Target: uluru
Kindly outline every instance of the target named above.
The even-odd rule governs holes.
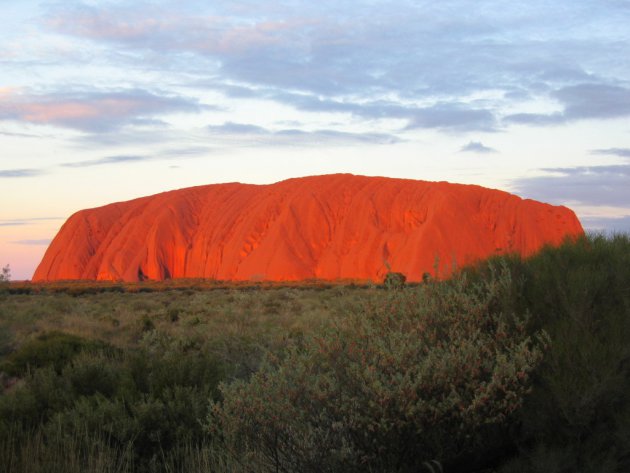
[[[583,234],[581,224],[570,209],[521,198],[506,192],[478,186],[391,178],[335,174],[290,179],[267,185],[232,183],[207,185],[176,190],[77,212],[67,220],[51,243],[33,276],[33,281],[76,280],[111,280],[118,281],[161,280],[173,278],[207,278],[219,280],[257,280],[290,281],[312,279],[330,280],[345,279],[382,281],[388,271],[402,272],[411,281],[420,281],[425,272],[433,273],[438,260],[442,276],[460,266],[494,255],[515,252],[527,257],[547,244],[557,245],[566,238]]]

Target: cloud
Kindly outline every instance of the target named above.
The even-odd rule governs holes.
[[[245,124],[230,122],[226,122],[222,125],[211,125],[206,128],[210,133],[220,135],[224,134],[231,135],[265,135],[274,134],[270,131],[261,127],[249,124]]]
[[[460,131],[495,131],[496,121],[492,112],[488,110],[469,108],[466,106],[457,104],[455,105],[438,105],[427,108],[415,110],[409,123],[406,129],[425,128],[433,128]]]
[[[132,89],[111,92],[93,91],[81,93],[52,93],[44,95],[12,95],[7,99],[0,102],[0,120],[13,120],[41,125],[50,125],[95,133],[113,131],[125,125],[134,124],[153,117],[176,112],[199,112],[202,108],[197,100],[171,95],[162,95],[138,89]]]
[[[43,134],[26,133],[10,132],[4,131],[0,131],[0,136],[14,137],[23,138],[41,138],[46,137],[50,138],[52,136],[41,135]]]
[[[19,178],[34,177],[42,175],[46,173],[44,170],[32,169],[13,169],[11,170],[0,170],[0,178]]]
[[[290,143],[296,142],[298,144],[314,144],[347,145],[356,143],[373,144],[393,144],[403,141],[394,135],[379,133],[355,133],[332,130],[325,130],[306,131],[295,129],[285,129],[274,132],[274,136],[285,138]]]
[[[463,146],[460,150],[460,152],[470,152],[475,153],[486,154],[497,153],[497,150],[493,148],[485,146],[480,142],[470,141],[469,143]]]
[[[220,125],[207,126],[207,131],[217,139],[230,143],[248,146],[258,145],[273,146],[295,146],[322,145],[341,146],[355,144],[394,144],[403,140],[394,135],[382,133],[356,133],[325,129],[310,131],[298,129],[284,129],[272,130],[254,125],[229,122]]]
[[[565,122],[566,120],[562,113],[545,114],[529,113],[518,113],[516,114],[511,114],[505,117],[504,121],[508,123],[539,126],[552,125],[557,125]]]
[[[4,227],[21,226],[26,225],[26,223],[21,221],[0,221],[0,227]]]
[[[630,90],[622,87],[603,84],[581,84],[563,88],[559,90],[554,94],[565,107],[564,116],[567,120],[572,120],[594,118],[617,118],[630,115]]]
[[[65,217],[41,217],[39,218],[13,219],[9,220],[0,220],[0,226],[19,226],[35,224],[43,221],[60,220],[65,220]]]
[[[171,4],[146,3],[136,6],[58,6],[48,17],[47,26],[60,34],[92,40],[97,45],[119,51],[131,51],[131,59],[141,54],[147,67],[168,69],[180,65],[198,87],[205,81],[210,88],[221,88],[227,97],[242,99],[265,98],[291,105],[301,110],[349,113],[365,119],[406,118],[409,129],[427,128],[448,131],[495,130],[497,109],[548,92],[565,107],[561,115],[511,114],[505,123],[550,124],[589,117],[604,118],[624,115],[623,88],[606,82],[614,83],[615,73],[626,74],[618,59],[624,55],[627,41],[623,11],[609,4],[594,9],[591,3],[537,2],[523,6],[481,7],[471,14],[464,1],[424,2],[398,2],[394,7],[386,2],[370,2],[359,6],[354,2],[253,2],[237,0],[230,2],[192,2],[171,11]],[[478,99],[479,92],[488,92],[488,98]]]
[[[26,169],[0,170],[0,178],[18,178],[33,177],[45,174],[58,167],[65,168],[85,168],[101,166],[140,162],[155,160],[164,160],[176,158],[183,158],[207,155],[216,151],[215,149],[205,146],[190,146],[179,148],[167,149],[158,152],[152,155],[121,155],[107,156],[102,158],[61,163],[57,166],[51,166],[48,170],[38,169]],[[24,225],[37,220],[46,220],[51,218],[43,218],[39,219],[0,221],[0,226]]]
[[[608,148],[606,149],[596,149],[591,151],[591,154],[604,155],[611,155],[626,158],[630,158],[630,148]]]
[[[120,156],[111,156],[93,160],[89,160],[74,162],[69,162],[61,164],[62,167],[77,168],[88,167],[112,164],[143,161],[154,158],[147,156],[122,155]]]
[[[98,166],[140,162],[157,160],[161,160],[173,158],[201,156],[208,155],[216,150],[206,146],[188,146],[190,147],[167,149],[163,150],[151,155],[116,155],[95,159],[63,163],[59,166],[69,168],[81,168]]]
[[[318,97],[310,94],[299,94],[287,92],[282,92],[267,95],[267,97],[277,101],[294,107],[299,110],[317,112],[347,113],[362,118],[372,120],[393,118],[407,120],[406,129],[437,129],[449,131],[496,131],[496,118],[491,110],[477,108],[468,104],[456,102],[450,103],[441,102],[428,106],[422,107],[411,105],[403,105],[396,102],[380,100],[343,101]]]
[[[92,151],[96,147],[107,147],[116,148],[127,145],[132,146],[139,146],[143,147],[150,143],[151,145],[164,144],[175,141],[175,142],[188,141],[189,135],[169,127],[162,127],[156,126],[149,128],[144,127],[138,128],[131,126],[127,126],[119,129],[98,133],[88,133],[72,138],[73,144],[80,149]]]
[[[62,163],[58,166],[65,168],[83,168],[97,166],[144,161],[156,159],[163,159],[171,157],[175,155],[173,151],[167,151],[154,156],[118,155],[105,157],[97,159]],[[34,169],[17,169],[15,170],[0,170],[0,178],[16,178],[33,177],[45,174],[50,170]],[[184,149],[178,156],[187,153],[192,153],[192,149]]]
[[[169,158],[172,157],[181,157],[200,156],[204,156],[216,152],[216,149],[206,146],[188,146],[190,147],[167,149],[159,153],[159,157]]]
[[[42,246],[50,244],[50,242],[53,240],[49,239],[24,239],[26,240],[21,240],[13,241],[10,243],[22,245],[37,246]]]
[[[630,116],[630,89],[614,85],[591,83],[586,83],[564,87],[553,92],[550,96],[557,100],[563,107],[562,111],[548,114],[528,113],[511,114],[504,118],[506,122],[534,125],[552,125],[587,119],[610,119]]]
[[[308,93],[297,93],[284,91],[276,92],[267,92],[263,97],[291,106],[299,110],[314,112],[329,112],[346,113],[365,118],[374,119],[393,117],[396,118],[409,118],[413,115],[414,109],[389,101],[367,100],[342,100],[327,98]]]
[[[512,181],[512,189],[521,195],[543,201],[557,203],[575,203],[580,205],[630,207],[630,165],[618,165],[565,168],[553,168],[541,169],[551,175],[522,178]]]
[[[240,18],[210,14],[182,15],[183,8],[178,8],[179,12],[168,12],[143,3],[142,8],[124,7],[119,9],[91,7],[84,5],[66,8],[56,8],[57,12],[48,16],[46,25],[56,31],[93,40],[115,42],[143,48],[165,50],[187,50],[205,54],[222,54],[251,52],[270,45],[281,43],[288,32],[295,32],[309,22],[305,20],[295,21],[257,19],[257,21],[243,21],[243,11]]]
[[[594,217],[582,217],[580,220],[583,226],[586,231],[613,233],[630,233],[630,215],[626,216],[614,218]]]

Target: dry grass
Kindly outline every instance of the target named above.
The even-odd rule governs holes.
[[[0,353],[13,350],[25,341],[45,332],[61,331],[90,339],[98,339],[122,348],[134,346],[146,331],[158,330],[180,337],[224,345],[233,342],[270,347],[315,329],[335,315],[343,316],[353,304],[359,303],[366,293],[378,290],[374,287],[347,286],[275,287],[250,286],[241,288],[185,289],[174,289],[149,292],[135,290],[122,292],[104,290],[104,285],[82,286],[70,284],[52,291],[49,286],[30,285],[30,294],[20,294],[16,288],[25,288],[21,285],[12,285],[11,293],[0,296]]]

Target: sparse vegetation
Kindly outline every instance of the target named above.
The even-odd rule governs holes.
[[[10,267],[11,266],[7,265],[2,268],[2,269],[0,273],[0,294],[4,293],[8,291],[8,288],[11,277]]]
[[[403,287],[405,285],[406,277],[403,273],[397,272],[393,272],[389,271],[386,275],[384,279],[384,284],[387,288],[391,289],[395,289]]]
[[[426,461],[438,460],[449,472],[465,464],[472,471],[500,446],[510,423],[529,389],[529,376],[541,360],[547,338],[538,332],[529,337],[525,330],[526,318],[514,313],[501,313],[497,301],[511,283],[507,269],[478,284],[469,284],[464,276],[447,283],[423,286],[412,291],[368,295],[357,311],[337,321],[330,327],[291,345],[282,355],[271,354],[251,379],[232,382],[222,388],[222,402],[216,404],[210,422],[224,438],[230,450],[245,462],[253,457],[258,464],[245,468],[258,471],[335,472],[389,471],[420,471]]]
[[[218,282],[174,281],[172,289],[161,283],[90,285],[86,283],[39,285],[10,283],[0,305],[0,463],[7,472],[272,472],[345,471],[404,472],[621,472],[630,471],[630,257],[630,238],[622,235],[607,238],[595,235],[546,250],[527,260],[507,255],[466,269],[447,282],[428,278],[421,284],[400,284],[394,292],[368,285],[311,284],[304,287],[257,284],[234,288]]]
[[[2,268],[2,270],[0,274],[0,282],[9,282],[11,278],[11,274],[10,267],[11,266],[7,265]]]

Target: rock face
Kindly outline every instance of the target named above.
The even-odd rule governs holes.
[[[583,234],[583,230],[573,211],[478,186],[352,175],[327,175],[292,179],[269,185],[253,185],[233,183],[193,187],[77,212],[68,219],[50,245],[33,278],[34,282],[71,279],[136,281],[146,279],[159,280],[171,278],[198,277],[225,280],[300,280],[314,278],[329,280],[344,278],[381,281],[389,270],[404,273],[409,281],[419,281],[425,271],[433,274],[437,258],[440,276],[448,275],[454,265],[460,266],[498,253],[517,252],[523,255],[532,254],[546,244],[559,244],[565,237]]]

